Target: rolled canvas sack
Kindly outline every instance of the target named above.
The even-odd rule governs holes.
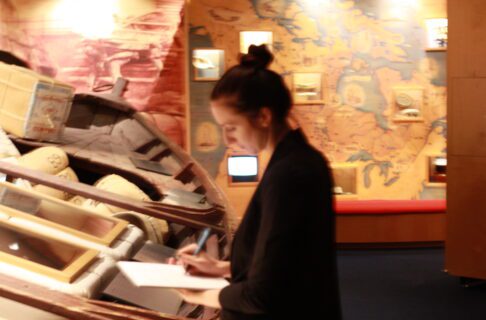
[[[156,243],[162,243],[167,239],[169,232],[169,226],[165,220],[155,218],[142,214],[134,212],[127,212],[125,209],[110,205],[106,205],[113,214],[117,217],[128,221],[144,231],[148,239]],[[126,197],[143,201],[149,201],[151,200],[148,195],[143,192],[140,188],[126,179],[118,175],[112,174],[102,178],[95,183],[96,187],[106,191],[112,192]]]
[[[52,188],[42,185],[36,185],[32,187],[36,191],[56,198],[62,200],[67,200],[69,199],[73,196],[67,192],[58,189]],[[75,172],[69,166],[58,173],[57,172],[56,176],[72,181],[78,182],[79,180]]]
[[[47,147],[42,147],[25,154],[18,158],[19,165],[30,169],[35,170],[41,171],[45,173],[54,174],[52,175],[59,173],[69,165],[69,161],[66,153],[62,149],[55,147],[49,146]]]

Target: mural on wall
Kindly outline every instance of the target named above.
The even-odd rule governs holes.
[[[426,158],[430,154],[440,154],[446,151],[446,116],[445,52],[427,52],[425,24],[420,9],[410,2],[400,1],[294,0],[234,0],[229,7],[224,0],[195,0],[190,3],[190,44],[203,41],[206,46],[225,50],[226,66],[234,66],[239,49],[239,32],[246,30],[271,30],[273,34],[273,51],[276,59],[270,67],[283,75],[290,87],[294,73],[322,73],[322,104],[296,104],[293,113],[308,136],[312,144],[324,153],[333,164],[353,164],[358,168],[357,189],[358,199],[401,199],[440,198],[445,196],[445,188],[428,187]],[[191,127],[196,128],[211,117],[202,108],[208,108],[208,101],[194,101],[204,95],[208,96],[212,86],[208,85],[191,92]],[[219,176],[225,175],[224,147],[220,146],[215,152],[193,153],[196,159],[203,159],[210,170]],[[396,87],[408,92],[419,87],[424,96],[414,96],[420,103],[420,116],[402,99],[398,99],[403,105],[397,106]],[[403,112],[403,117],[397,120],[396,111]],[[198,140],[192,135],[192,146]]]
[[[1,16],[0,50],[10,51],[29,62],[33,70],[73,85],[78,93],[106,89],[120,77],[127,79],[129,84],[123,96],[138,110],[148,112],[160,130],[181,145],[185,145],[185,71],[184,50],[185,34],[182,19],[185,0],[156,0],[131,2],[126,0],[115,0],[102,2],[62,0],[34,1],[10,1],[2,2],[0,10],[9,13]]]

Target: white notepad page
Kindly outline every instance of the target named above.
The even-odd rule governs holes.
[[[186,274],[185,269],[180,265],[176,265],[156,263],[126,262],[124,261],[116,262],[118,267],[131,283],[138,287],[158,287],[181,288],[197,290],[216,289],[222,288],[228,285],[229,283],[226,279],[220,278],[193,276]]]

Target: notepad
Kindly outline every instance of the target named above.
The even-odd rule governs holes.
[[[226,286],[230,283],[226,279],[217,277],[208,277],[194,276],[186,274],[185,269],[180,265],[176,265],[155,263],[129,262],[122,261],[117,262],[117,266],[130,282],[137,287],[156,287],[179,288],[197,290],[218,289]]]

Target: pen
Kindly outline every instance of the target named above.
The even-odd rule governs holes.
[[[194,256],[199,254],[206,242],[209,237],[211,230],[211,228],[207,227],[200,233],[198,240],[197,238],[197,246],[194,252],[193,253]],[[184,268],[187,275],[190,265],[186,265]]]
[[[197,246],[194,252],[193,251],[193,255],[198,255],[204,246],[206,242],[209,237],[211,230],[211,228],[207,227],[200,233],[200,235],[197,241]]]

